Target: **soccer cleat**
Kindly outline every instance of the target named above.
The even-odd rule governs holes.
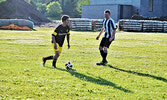
[[[52,68],[56,68],[56,66],[52,66]]]
[[[96,65],[105,65],[109,62],[106,60],[105,62],[101,61],[100,63],[96,63]]]
[[[109,62],[106,60],[106,61],[102,63],[105,65]]]
[[[96,63],[96,65],[103,65],[105,64],[101,61],[100,63]]]
[[[42,59],[43,63],[42,61],[43,67],[45,67],[46,59],[45,61],[44,56]]]

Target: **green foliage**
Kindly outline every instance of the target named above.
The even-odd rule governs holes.
[[[58,3],[60,2],[51,2],[51,3],[47,5],[47,10],[46,8],[47,12],[47,15],[50,17],[60,17],[62,12],[62,9],[60,4]]]
[[[89,5],[90,4],[90,0],[79,0],[78,3],[77,12],[78,10],[78,16],[82,17],[81,16],[82,8],[83,5]]]
[[[57,62],[57,69],[51,69],[52,61],[46,61],[46,67],[40,66],[42,56],[48,56],[53,54],[51,41],[51,34],[54,30],[51,28],[47,29],[43,28],[41,29],[37,29],[37,31],[20,31],[0,30],[0,95],[0,99],[5,100],[15,99],[18,100],[26,99],[43,100],[83,100],[131,100],[167,100],[167,88],[166,90],[167,82],[167,63],[166,59],[167,55],[167,38],[166,34],[162,33],[122,32],[118,32],[116,35],[116,39],[108,50],[108,56],[107,58],[110,66],[97,66],[94,64],[102,60],[98,48],[100,42],[95,39],[99,32],[91,32],[71,31],[71,47],[68,51],[67,46],[66,40],[63,47],[63,51],[59,58]],[[74,71],[67,71],[65,68],[65,63],[70,60],[74,65],[73,67]]]
[[[81,11],[82,5],[89,5],[90,0],[59,0],[58,3],[60,3],[61,7],[62,7],[62,11],[60,10],[61,14],[67,14],[71,16],[72,17],[81,17]],[[49,11],[45,10],[45,7],[47,10],[47,7],[44,6],[48,6],[51,2],[52,3],[53,0],[26,0],[26,1],[37,8],[37,10],[42,11],[40,12],[44,13]],[[47,16],[51,16],[50,14]],[[59,11],[60,8],[58,8]],[[55,15],[54,16],[55,18]]]
[[[0,0],[0,4],[1,3],[5,1],[7,0]]]
[[[58,1],[61,3],[61,6],[63,6],[63,14],[66,14],[71,16],[72,17],[81,17],[81,9],[82,5],[89,5],[89,0],[64,0],[64,5],[63,3],[62,5],[62,0]]]
[[[30,3],[32,6],[37,7],[36,4],[36,2],[32,0],[30,2]]]
[[[70,16],[71,17],[78,17],[77,14],[78,16],[78,12],[76,8],[77,8],[77,1],[79,0],[66,0],[64,3],[63,10],[63,14],[66,14]]]
[[[46,8],[46,4],[38,3],[37,6],[37,11],[38,9],[41,13],[45,14],[47,6]]]

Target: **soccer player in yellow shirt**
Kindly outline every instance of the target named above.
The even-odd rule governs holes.
[[[43,66],[45,66],[46,61],[49,60],[53,60],[52,67],[55,68],[56,68],[56,64],[57,60],[60,55],[62,51],[63,44],[66,36],[67,35],[68,50],[69,48],[70,50],[70,45],[69,41],[70,37],[70,27],[68,25],[70,21],[69,17],[70,18],[68,15],[63,15],[61,19],[62,20],[62,24],[58,26],[55,30],[52,35],[52,43],[53,47],[54,55],[48,56],[49,57],[44,57],[42,58],[43,62]]]

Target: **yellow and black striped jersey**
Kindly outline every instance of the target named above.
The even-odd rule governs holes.
[[[70,35],[70,29],[68,25],[64,27],[63,25],[59,25],[55,30],[52,35],[53,36],[55,37],[56,43],[58,43],[60,47],[62,47],[64,42],[65,37],[66,35]],[[53,41],[52,42],[53,44]]]

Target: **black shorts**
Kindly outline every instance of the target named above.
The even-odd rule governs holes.
[[[107,38],[103,37],[100,44],[101,47],[105,47],[109,48],[109,47],[111,43],[110,41],[109,43],[109,38]],[[113,42],[114,40],[116,38],[113,38]]]

